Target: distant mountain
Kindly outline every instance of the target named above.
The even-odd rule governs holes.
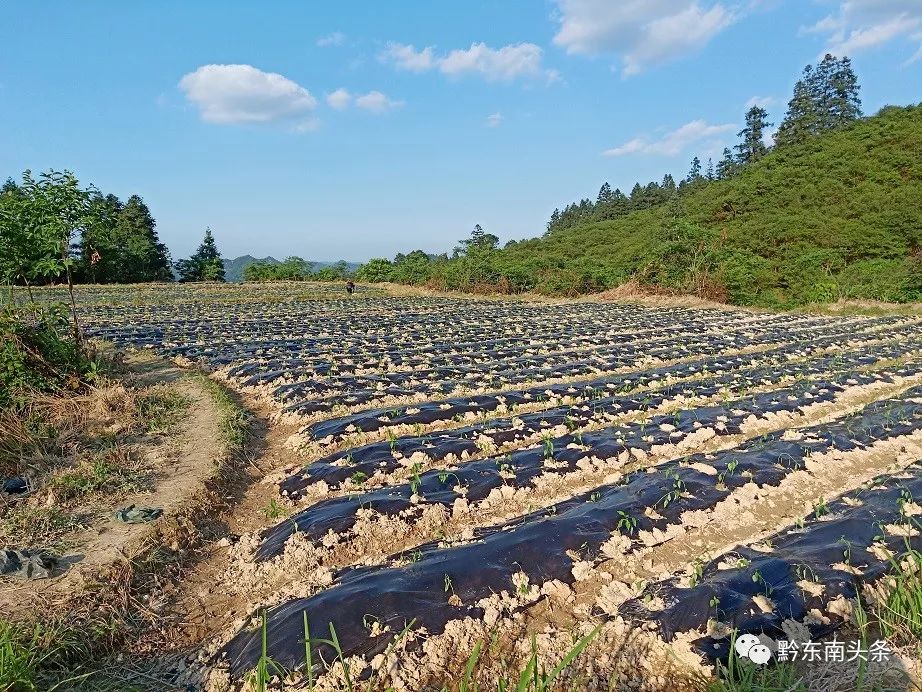
[[[224,261],[226,282],[242,282],[244,269],[251,264],[262,262],[270,264],[280,264],[281,262],[273,257],[256,258],[248,254],[232,259],[225,259]],[[314,270],[333,265],[336,262],[305,260],[312,265]],[[346,262],[350,272],[360,267],[360,263],[352,262]]]
[[[262,262],[270,264],[278,264],[281,262],[270,256],[263,258],[256,258],[248,254],[232,259],[224,259],[225,275],[226,281],[231,282],[242,282],[243,272],[246,267],[257,262]]]

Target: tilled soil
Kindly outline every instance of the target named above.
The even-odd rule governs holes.
[[[729,627],[776,637],[792,632],[819,639],[849,625],[854,599],[886,575],[894,555],[921,546],[913,496],[922,490],[922,324],[912,317],[830,317],[578,303],[537,304],[420,297],[268,300],[266,287],[246,302],[196,300],[195,287],[174,287],[168,299],[111,309],[100,302],[89,310],[96,335],[123,345],[141,346],[212,373],[239,392],[268,425],[263,448],[252,461],[258,481],[227,512],[228,535],[213,544],[162,605],[162,617],[183,633],[168,645],[185,658],[158,671],[164,682],[222,689],[244,686],[263,649],[255,614],[267,607],[267,654],[297,677],[304,669],[304,616],[319,638],[334,627],[353,678],[373,674],[396,689],[416,690],[456,680],[476,643],[493,641],[498,651],[483,660],[484,674],[499,673],[505,656],[528,655],[531,633],[543,658],[558,661],[579,636],[599,627],[595,640],[560,679],[587,689],[679,689],[697,686],[727,649]],[[905,689],[916,672],[912,660],[897,658],[869,673]],[[821,689],[849,689],[849,675],[824,673]],[[344,670],[340,663],[321,677],[319,689],[336,689]],[[312,653],[330,661],[331,647],[315,641]]]

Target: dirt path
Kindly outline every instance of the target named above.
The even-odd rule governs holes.
[[[61,556],[56,576],[48,579],[25,582],[8,580],[0,582],[0,611],[6,616],[12,616],[73,598],[104,581],[114,564],[131,559],[151,543],[169,533],[168,525],[177,521],[215,475],[226,454],[220,428],[221,415],[213,398],[198,380],[174,365],[143,351],[128,356],[124,363],[125,373],[121,378],[128,386],[169,384],[172,390],[186,398],[189,403],[185,418],[169,437],[145,435],[131,445],[132,452],[144,459],[145,466],[151,469],[151,480],[148,488],[119,499],[118,508],[134,505],[163,509],[163,517],[151,523],[129,524],[117,520],[111,512],[95,513],[82,531],[68,538],[69,549]]]

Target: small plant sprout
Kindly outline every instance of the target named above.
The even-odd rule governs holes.
[[[618,510],[618,520],[616,524],[616,529],[620,532],[630,535],[636,532],[638,524],[638,519],[627,514],[623,510]]]
[[[829,512],[828,508],[827,503],[825,499],[821,497],[815,505],[814,503],[814,509],[813,513],[815,518],[819,519],[823,516]]]
[[[698,585],[702,579],[706,557],[700,556],[693,561],[692,568],[692,573],[689,580],[691,588]]]
[[[273,520],[281,518],[287,514],[286,508],[278,503],[275,499],[271,499],[269,503],[260,510],[267,520]]]
[[[844,536],[842,536],[839,541],[840,544],[844,545],[843,554],[843,560],[845,565],[851,565],[852,553],[852,547],[851,542]]]
[[[752,576],[752,581],[755,583],[760,584],[765,596],[768,597],[772,594],[772,588],[770,584],[766,581],[760,570],[755,570]]]
[[[417,495],[421,485],[420,471],[422,468],[421,464],[417,462],[411,468],[412,477],[410,483],[411,494]]]
[[[368,479],[368,475],[361,471],[355,471],[350,477],[350,481],[355,485],[361,485]]]
[[[589,501],[592,502],[598,502],[601,498],[601,492],[597,491],[595,491],[590,494]]]

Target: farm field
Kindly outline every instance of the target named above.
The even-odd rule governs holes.
[[[549,668],[573,652],[555,682],[562,689],[692,689],[711,676],[713,663],[730,650],[729,632],[763,634],[774,639],[857,639],[856,614],[887,601],[887,585],[918,549],[922,460],[922,319],[911,316],[825,316],[585,302],[535,302],[391,295],[364,287],[348,298],[337,285],[87,287],[77,291],[85,333],[123,349],[144,349],[224,383],[267,427],[253,462],[261,477],[237,504],[226,508],[228,531],[188,573],[188,584],[159,601],[165,620],[197,621],[175,644],[188,657],[163,680],[217,690],[257,684],[260,674],[279,689],[346,688],[438,689],[463,679],[468,663],[482,681],[517,677],[514,661],[527,659],[534,646]],[[880,626],[894,654],[860,673],[899,690],[920,676],[902,628]],[[854,689],[857,666],[798,671],[798,676],[821,676],[808,689]],[[305,622],[315,643],[305,648]]]

